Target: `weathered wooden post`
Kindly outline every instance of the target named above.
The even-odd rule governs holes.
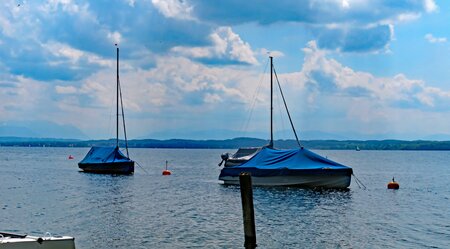
[[[243,216],[244,230],[245,240],[244,247],[247,249],[253,249],[257,247],[256,240],[255,222],[254,215],[253,197],[251,176],[250,173],[244,172],[239,175],[240,183],[241,196],[242,202]]]

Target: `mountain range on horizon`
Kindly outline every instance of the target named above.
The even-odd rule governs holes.
[[[71,125],[63,125],[45,121],[24,121],[20,122],[11,122],[0,124],[0,137],[33,138],[75,139],[80,140],[105,139],[106,138],[92,138],[76,127]],[[419,140],[446,141],[450,141],[450,134],[432,134],[426,135],[422,134],[404,133],[367,134],[355,132],[335,132],[313,131],[298,131],[299,140],[383,140],[387,139],[406,140]],[[246,132],[222,129],[210,130],[196,130],[180,129],[178,130],[167,130],[152,132],[142,136],[131,137],[130,139],[157,139],[161,140],[174,139],[213,140],[223,140],[241,137],[264,139],[270,138],[268,132]],[[290,130],[283,130],[281,131],[275,131],[274,139],[294,139],[294,133]]]
[[[355,132],[336,132],[310,131],[302,131],[297,132],[300,140],[385,140],[389,139],[400,140],[421,140],[444,141],[450,140],[450,134],[440,134],[420,135],[412,133],[395,133],[373,134],[367,134]],[[192,131],[180,130],[176,131],[170,130],[165,131],[154,132],[139,138],[140,139],[188,139],[203,140],[214,139],[221,140],[242,137],[246,137],[262,139],[268,139],[270,135],[266,132],[244,132],[229,130],[206,130]],[[274,138],[277,139],[295,139],[294,133],[290,130],[284,130],[282,131],[275,131]]]
[[[53,122],[45,121],[15,121],[13,122],[7,122],[0,124],[0,137],[11,137],[34,138],[46,138],[69,139],[75,139],[86,140],[90,138],[79,129],[74,126],[70,125],[65,125],[57,124]]]

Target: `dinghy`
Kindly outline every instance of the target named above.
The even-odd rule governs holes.
[[[75,249],[75,243],[73,237],[65,236],[53,236],[48,233],[45,236],[41,237],[25,235],[4,232],[0,232],[0,248],[5,249]]]

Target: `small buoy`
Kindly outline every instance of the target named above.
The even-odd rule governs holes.
[[[166,160],[165,170],[162,171],[162,175],[171,175],[171,171],[170,171],[167,169],[168,165],[168,161]]]
[[[75,158],[71,155],[69,155],[68,159],[70,160]]]
[[[393,177],[391,182],[388,183],[387,188],[390,189],[399,189],[399,184],[395,181],[394,177]]]

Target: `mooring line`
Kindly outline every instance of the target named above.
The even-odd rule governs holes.
[[[148,175],[149,175],[148,171],[143,168],[139,163],[135,161],[138,166]]]
[[[361,188],[360,185],[361,184],[362,185],[364,190],[368,189],[367,188],[362,182],[363,181],[360,181],[352,172],[353,177],[354,175],[355,181],[360,188]]]

